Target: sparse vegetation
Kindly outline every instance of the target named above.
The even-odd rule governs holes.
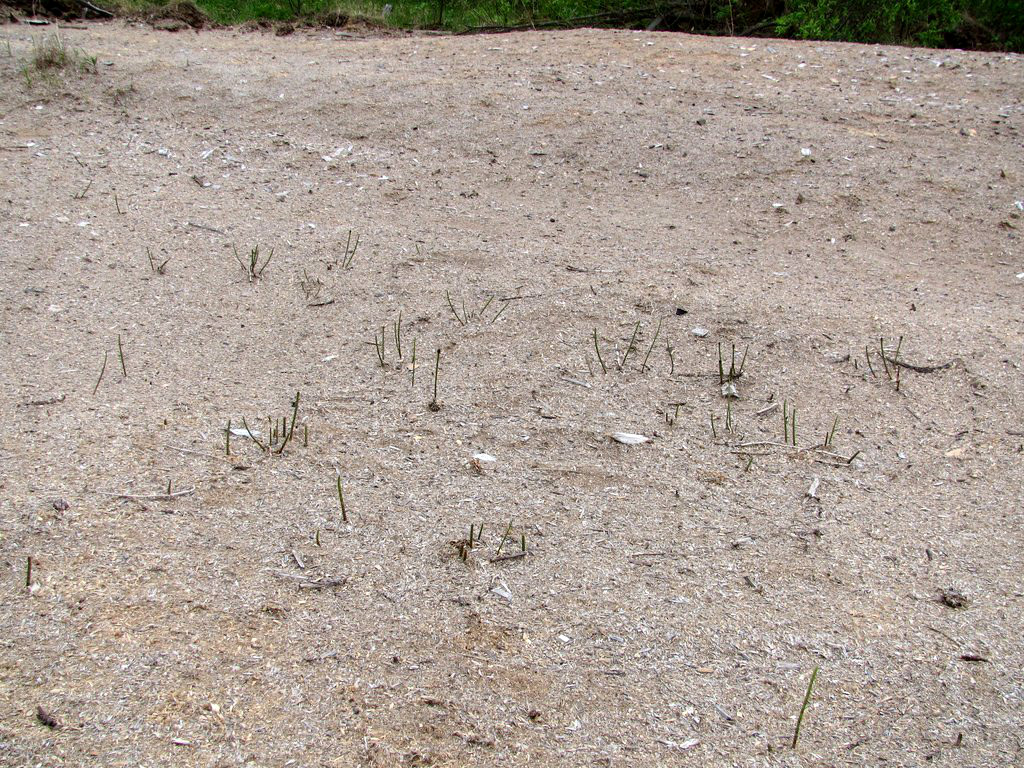
[[[474,311],[467,308],[465,300],[461,300],[461,316],[459,310],[454,303],[451,296],[450,291],[446,289],[445,294],[446,303],[450,311],[461,326],[467,326],[473,321],[478,319],[483,320],[488,309],[496,298],[495,294],[490,295],[479,309]],[[508,308],[509,301],[501,301],[502,305],[492,316],[488,321],[488,325],[494,323],[504,312]]]
[[[354,259],[360,243],[360,235],[356,233],[353,241],[353,230],[349,229],[348,232],[345,246],[341,254],[326,266],[328,270],[338,267],[343,270],[347,270],[352,268]]]
[[[160,275],[164,275],[166,272],[166,268],[171,260],[171,256],[159,262],[153,257],[151,249],[147,247],[146,251],[149,264],[152,273]]]
[[[97,68],[97,56],[87,55],[77,48],[69,47],[59,30],[51,34],[33,41],[33,49],[30,62],[32,67],[39,73],[68,71],[82,74],[89,73],[95,73]]]
[[[625,350],[614,365],[618,371],[624,371],[630,356],[637,352],[637,344],[641,334],[642,320],[637,320],[634,324]],[[660,337],[663,321],[659,319],[657,326],[641,362],[639,371],[644,374],[647,370],[651,354]],[[607,374],[608,368],[601,350],[601,345],[598,330],[594,328],[591,334],[591,340],[597,360],[601,368],[602,373]],[[674,370],[674,361],[671,345],[667,345],[670,364],[670,375]],[[587,363],[593,376],[593,369],[588,358]]]
[[[267,427],[266,442],[260,439],[260,433],[250,428],[245,418],[242,416],[242,435],[250,438],[264,453],[281,455],[293,439],[297,422],[300,399],[300,392],[297,391],[291,405],[290,423],[287,415],[278,418],[266,417]],[[227,438],[226,452],[230,453],[230,436],[231,428],[229,420],[227,430],[229,434]],[[308,434],[305,441],[308,442]]]
[[[237,248],[233,247],[233,252],[237,262],[250,283],[256,282],[261,279],[265,270],[269,264],[273,255],[273,248],[260,263],[260,247],[258,244],[249,251],[248,255],[244,258],[239,254]]]

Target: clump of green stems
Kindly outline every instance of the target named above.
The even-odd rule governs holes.
[[[899,357],[903,341],[903,336],[899,336],[897,343],[896,348],[891,357],[887,354],[884,337],[880,337],[878,352],[882,362],[883,369],[889,381],[895,381],[896,392],[899,392],[901,385],[901,372],[902,366],[899,361]],[[871,351],[869,346],[865,346],[865,357],[870,372],[873,377],[877,376],[876,372],[871,361]]]
[[[719,383],[721,385],[732,381],[741,377],[749,349],[749,346],[745,349],[737,367],[735,344],[731,345],[731,355],[729,368],[727,373],[724,367],[723,351],[721,341],[718,344],[718,361]]]
[[[273,248],[265,258],[260,264],[260,246],[256,245],[250,251],[247,257],[243,259],[236,248],[233,246],[234,255],[249,282],[252,283],[261,278],[273,255]]]
[[[826,434],[823,447],[828,448],[832,447],[833,440],[839,423],[839,418],[836,414],[832,427]]]
[[[497,295],[492,293],[479,310],[474,312],[467,309],[465,300],[461,300],[461,314],[451,298],[450,291],[446,289],[445,296],[448,307],[460,326],[465,326],[469,325],[471,321],[478,318],[483,320],[486,312],[493,302]],[[500,300],[503,304],[494,314],[487,323],[492,325],[504,312],[512,301],[509,300]]]
[[[483,522],[477,527],[471,523],[468,539],[459,542],[459,552],[461,560],[466,561],[468,557],[469,551],[473,549],[475,545],[480,542],[483,528]]]
[[[674,425],[678,419],[681,403],[669,404],[674,406],[674,414],[670,417],[667,411],[665,413],[665,420],[668,426],[674,426]]]
[[[380,367],[386,367],[388,341],[387,326],[382,324],[379,335],[375,332],[373,343]],[[399,311],[397,320],[392,323],[391,336],[399,362],[403,359],[402,334],[402,312]],[[412,383],[415,384],[415,355],[416,342],[414,338],[412,346]]]
[[[296,424],[301,392],[297,391],[294,399],[291,403],[292,410],[290,423],[287,415],[280,417],[280,420],[267,417],[268,435],[266,444],[260,440],[248,425],[246,419],[242,417],[242,424],[248,437],[252,439],[262,451],[279,455],[283,453],[288,444],[292,441]],[[225,450],[230,451],[230,437]],[[228,434],[230,435],[230,421],[228,427]],[[305,436],[308,442],[308,430]]]
[[[171,256],[159,264],[153,257],[151,250],[148,247],[146,250],[149,263],[152,272],[159,275],[164,275],[167,266],[171,259]]]
[[[795,406],[790,408],[787,401],[784,400],[782,412],[783,417],[784,435],[784,443],[791,444],[797,446],[797,410]]]
[[[349,229],[345,248],[341,257],[335,260],[335,264],[342,269],[350,269],[360,241],[360,237],[357,233],[353,243],[353,231]]]
[[[512,521],[510,521],[500,541],[495,553],[494,557],[502,559],[516,558],[526,554],[526,541],[525,532],[520,535],[520,553],[516,555],[508,555],[504,558],[500,557],[506,542],[510,540],[512,532],[513,525]]]
[[[630,339],[625,351],[615,367],[620,371],[624,370],[629,357],[637,349],[637,341],[641,328],[641,321],[637,320],[633,328]],[[655,333],[642,360],[640,368],[641,373],[646,372],[651,354],[659,338],[663,320],[659,319]],[[598,331],[594,328],[591,335],[594,350],[603,373],[607,374],[608,369],[601,352]],[[669,345],[665,345],[670,358],[671,372],[674,372],[673,348]],[[587,363],[590,367],[589,357]]]

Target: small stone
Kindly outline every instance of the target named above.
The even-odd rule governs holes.
[[[650,442],[650,438],[639,434],[620,432],[612,433],[611,438],[615,441],[625,445],[637,445]]]

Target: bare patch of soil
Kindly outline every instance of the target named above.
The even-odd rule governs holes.
[[[1022,57],[963,52],[594,31],[461,38],[414,36],[360,39],[304,29],[286,38],[224,30],[181,37],[119,22],[66,32],[69,43],[98,58],[98,75],[63,75],[27,86],[18,69],[31,54],[30,29],[3,27],[13,55],[0,55],[0,566],[0,762],[4,765],[737,765],[1014,765],[1022,759],[1022,446],[1023,442]],[[819,670],[795,750],[789,745],[813,669]],[[243,418],[269,452],[241,433]]]

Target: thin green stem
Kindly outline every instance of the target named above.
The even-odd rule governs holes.
[[[500,556],[504,544],[508,538],[511,533],[512,527],[512,522],[510,521],[502,538],[495,553],[495,557]]]
[[[337,493],[339,501],[340,509],[343,522],[348,522],[347,514],[344,499],[342,481],[340,475],[336,478],[337,488]]]
[[[441,351],[439,347],[436,351],[435,364],[435,368],[433,380],[433,398],[430,404],[431,410],[439,410],[440,406],[437,399],[438,391],[439,367]]]
[[[94,388],[93,395],[95,395],[102,380],[105,370],[108,358],[108,354],[105,350],[104,357],[100,373],[98,379]]]
[[[809,682],[801,708],[799,713],[791,746],[796,749],[804,716],[811,698],[814,685],[820,668],[816,666],[813,671]]]
[[[450,294],[447,289],[445,292],[447,303],[452,313],[461,326],[465,326],[466,322],[460,316],[451,299]]]
[[[600,352],[597,331],[596,327],[593,331],[593,339],[595,351],[600,364],[602,368],[603,373],[607,374],[607,369]]]
[[[648,359],[652,351],[659,336],[663,320],[659,318],[659,322],[653,339],[642,362],[641,369],[641,373],[645,372]]]
[[[493,324],[506,310],[510,306],[511,302],[506,301],[503,305],[491,319],[488,324]]]
[[[121,367],[122,367],[123,377],[127,379],[127,374],[125,360],[122,343],[121,336],[119,333],[117,338],[118,344],[118,350]]]
[[[619,371],[623,370],[629,355],[635,347],[635,341],[641,324],[639,320],[638,320],[635,325],[630,341],[619,365]]]

